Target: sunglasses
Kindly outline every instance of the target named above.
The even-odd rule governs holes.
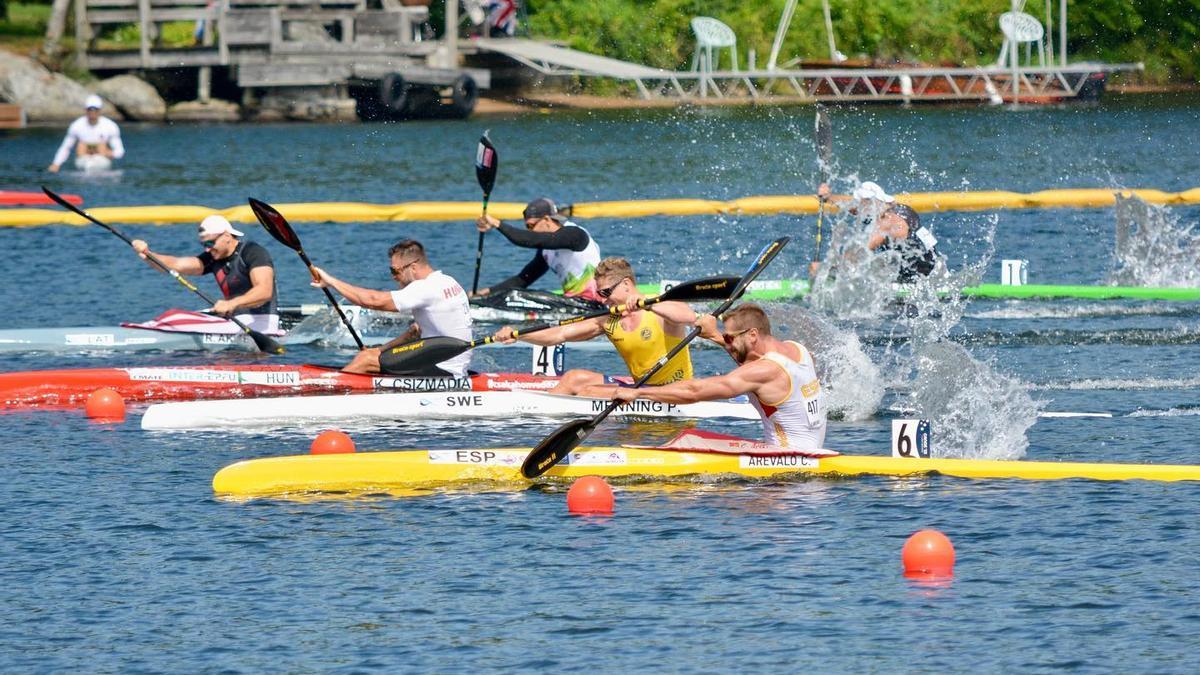
[[[732,333],[722,333],[722,337],[724,342],[727,346],[731,346],[736,338],[752,330],[752,328],[748,328]]]
[[[398,268],[394,267],[389,267],[390,272],[393,277],[397,277],[407,268],[417,262],[416,259],[405,264]]]
[[[209,249],[214,248],[217,242],[220,238],[220,234],[218,237],[211,239],[206,240],[202,240],[202,244],[205,249]]]
[[[629,277],[623,277],[610,287],[597,290],[597,295],[604,299],[608,299],[616,288]]]

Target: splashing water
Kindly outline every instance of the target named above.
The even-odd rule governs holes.
[[[1165,207],[1150,205],[1135,196],[1127,197],[1116,195],[1116,237],[1114,255],[1114,270],[1109,276],[1109,282],[1115,285],[1157,287],[1200,287],[1200,235],[1193,233],[1193,226],[1180,224],[1178,216]]]
[[[950,342],[938,342],[921,346],[917,352],[917,379],[909,400],[917,416],[931,421],[933,449],[937,456],[1013,460],[1024,456],[1028,447],[1026,432],[1037,420],[1042,403],[1034,401],[1029,395],[1025,384],[1016,379],[999,374],[989,365],[976,360],[960,345]]]
[[[827,409],[831,418],[855,421],[871,418],[879,407],[885,392],[884,381],[878,368],[864,351],[858,337],[853,331],[839,328],[820,316],[791,304],[770,309],[779,339],[795,339],[812,351],[818,375],[825,394]]]

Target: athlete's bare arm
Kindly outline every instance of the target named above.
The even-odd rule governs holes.
[[[494,334],[496,341],[505,344],[509,344],[518,340],[532,344],[546,346],[551,346],[567,342],[585,341],[599,336],[604,333],[604,323],[609,318],[599,317],[564,325],[528,334],[522,334],[515,339],[511,336],[515,329],[510,326],[503,327]]]

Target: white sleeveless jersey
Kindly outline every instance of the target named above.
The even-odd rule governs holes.
[[[780,447],[803,450],[818,449],[823,446],[826,429],[826,406],[811,354],[800,343],[792,342],[801,352],[801,360],[795,361],[777,352],[769,352],[762,357],[779,366],[790,379],[789,393],[783,400],[773,403],[763,402],[753,393],[747,397],[762,417],[766,443]]]
[[[550,270],[554,272],[560,281],[564,294],[572,296],[582,295],[591,299],[600,299],[595,294],[594,272],[601,260],[600,250],[595,241],[586,230],[569,221],[563,226],[578,227],[588,235],[588,246],[582,251],[574,251],[567,249],[543,249],[541,253]]]

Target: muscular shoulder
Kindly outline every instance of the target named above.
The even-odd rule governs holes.
[[[273,262],[269,252],[266,248],[255,242],[246,242],[243,247],[242,253],[242,257],[248,268],[263,267],[261,266],[273,267]]]

